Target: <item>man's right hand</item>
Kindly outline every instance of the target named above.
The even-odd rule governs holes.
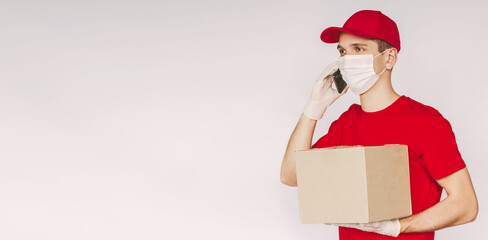
[[[320,120],[323,116],[328,106],[329,106],[338,98],[346,93],[348,89],[348,86],[340,93],[335,89],[332,88],[333,80],[332,74],[339,68],[339,62],[334,62],[326,67],[323,71],[318,79],[315,84],[309,101],[305,107],[303,113],[306,117],[315,120]]]

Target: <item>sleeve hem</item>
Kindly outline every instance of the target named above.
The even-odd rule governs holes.
[[[453,174],[467,167],[466,166],[464,162],[465,161],[461,162],[455,166],[452,167],[448,169],[443,172],[436,174],[435,177],[432,173],[432,177],[434,180],[438,180],[444,178]]]

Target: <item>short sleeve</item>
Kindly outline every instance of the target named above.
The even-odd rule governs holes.
[[[462,169],[466,166],[464,161],[462,158],[457,145],[454,133],[448,120],[441,116],[435,116],[435,117],[424,122],[422,138],[423,151],[420,160],[424,167],[433,179],[437,180],[441,178],[446,177]]]
[[[316,143],[312,145],[312,148],[322,148],[336,146],[339,144],[336,139],[337,139],[337,128],[338,120],[333,121],[330,126],[327,134],[318,139]]]

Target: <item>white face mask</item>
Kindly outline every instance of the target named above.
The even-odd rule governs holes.
[[[373,59],[382,54],[389,49],[388,49],[373,57],[373,54],[361,55],[345,55],[339,58],[339,66],[340,72],[344,80],[347,84],[353,93],[359,95],[365,92],[374,85],[386,68],[378,75],[375,73],[373,65]]]

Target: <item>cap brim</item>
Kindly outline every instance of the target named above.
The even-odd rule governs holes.
[[[329,27],[322,32],[320,37],[323,42],[328,43],[336,43],[339,41],[339,37],[341,32],[346,32],[360,37],[369,38],[375,38],[375,37],[369,34],[360,31],[355,29],[349,29],[337,27]]]

